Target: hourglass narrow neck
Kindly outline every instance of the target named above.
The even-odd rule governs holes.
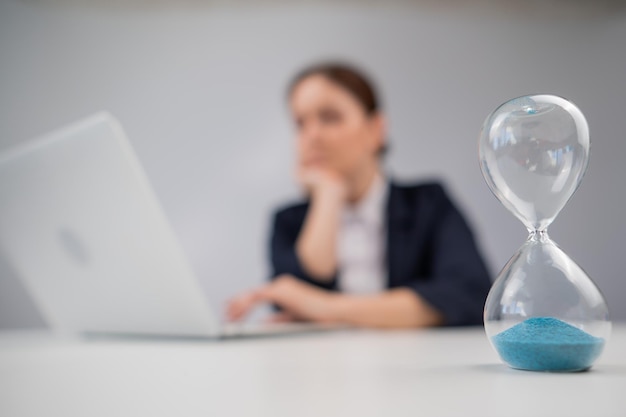
[[[546,242],[550,240],[550,238],[547,231],[547,228],[540,230],[534,229],[536,230],[529,230],[529,235],[527,241],[536,242]]]

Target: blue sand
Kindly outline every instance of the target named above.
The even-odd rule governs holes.
[[[504,361],[514,368],[536,371],[577,371],[584,370],[590,367],[600,354],[604,346],[604,339],[593,336],[563,321],[549,317],[538,317],[528,319],[494,336],[492,340],[496,349]]]

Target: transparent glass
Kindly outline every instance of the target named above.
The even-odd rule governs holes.
[[[514,368],[538,371],[576,371],[588,369],[602,352],[612,329],[604,297],[588,275],[549,238],[547,229],[578,187],[587,168],[590,144],[588,126],[583,114],[575,105],[563,98],[551,95],[534,95],[516,98],[500,106],[486,119],[479,140],[479,154],[481,170],[488,185],[499,201],[524,224],[530,233],[528,239],[504,267],[491,288],[485,305],[484,320],[487,336],[502,360]]]

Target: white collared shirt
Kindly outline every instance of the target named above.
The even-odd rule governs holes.
[[[388,188],[386,181],[382,177],[377,176],[364,198],[355,205],[347,206],[343,209],[338,234],[338,287],[342,292],[354,294],[373,294],[381,292],[386,288],[387,278],[387,269],[385,263],[386,241],[386,229],[385,216]]]

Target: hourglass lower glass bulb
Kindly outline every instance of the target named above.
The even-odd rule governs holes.
[[[492,345],[504,361],[514,368],[539,371],[577,371],[589,368],[601,353],[611,330],[607,306],[603,296],[588,275],[549,238],[547,229],[579,185],[587,166],[589,151],[588,127],[582,112],[570,102],[560,97],[548,95],[524,96],[510,101],[497,108],[486,120],[479,141],[479,150],[481,169],[488,185],[501,203],[525,224],[530,233],[527,240],[501,271],[491,289],[485,305],[484,319],[486,332]]]

